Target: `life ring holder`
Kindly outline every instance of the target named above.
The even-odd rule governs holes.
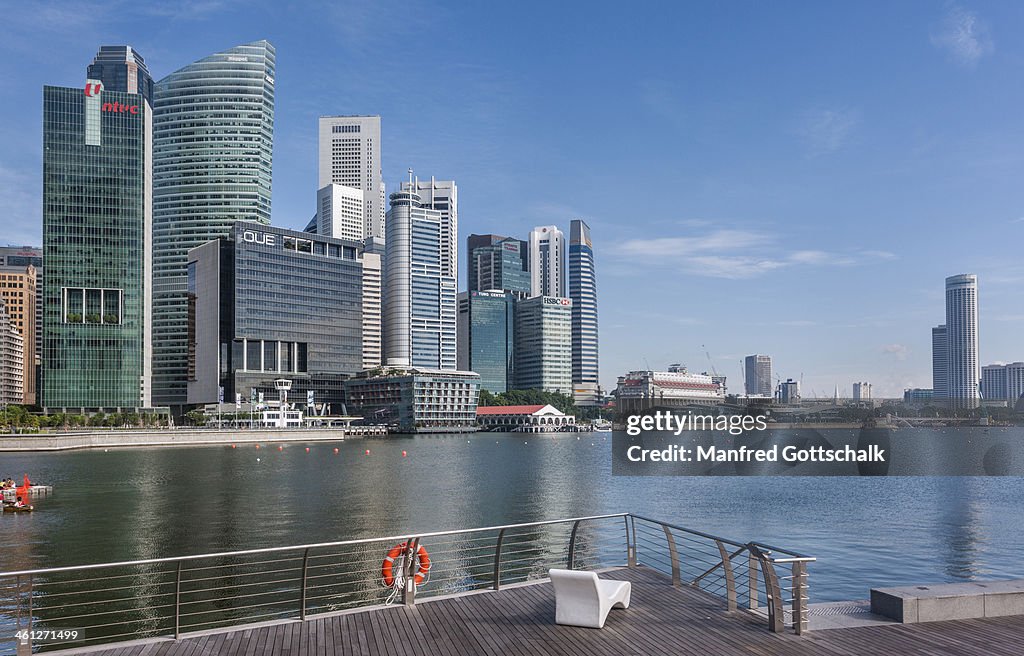
[[[381,565],[381,582],[384,587],[393,589],[387,603],[391,603],[405,584],[408,559],[415,556],[418,560],[416,571],[412,576],[413,583],[417,586],[422,585],[428,581],[431,567],[429,554],[425,547],[417,541],[397,543],[388,552]],[[398,572],[395,571],[395,561],[399,563]]]

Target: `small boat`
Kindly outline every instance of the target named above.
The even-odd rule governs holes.
[[[595,420],[592,424],[592,428],[593,432],[599,432],[603,433],[612,431],[612,422],[605,420]]]
[[[9,505],[4,505],[3,510],[4,513],[31,512],[34,510],[34,507],[30,505],[19,506]]]

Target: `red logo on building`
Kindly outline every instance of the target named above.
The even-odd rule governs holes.
[[[133,105],[123,104],[119,102],[104,102],[101,106],[101,111],[115,113],[129,113],[135,115],[139,113],[139,105]],[[102,83],[87,83],[84,88],[84,94],[88,97],[99,96],[102,91]]]
[[[85,96],[90,97],[95,95],[97,96],[101,93],[102,89],[102,83],[87,83],[84,88],[84,92]]]

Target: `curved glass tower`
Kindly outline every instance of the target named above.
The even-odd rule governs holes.
[[[265,39],[213,54],[166,76],[156,84],[154,96],[153,273],[153,404],[175,406],[185,403],[188,379],[192,376],[188,369],[187,253],[191,249],[213,239],[227,236],[236,220],[270,223],[274,98],[275,48]]]

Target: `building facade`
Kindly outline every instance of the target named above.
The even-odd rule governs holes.
[[[43,150],[43,255],[46,266],[43,300],[42,406],[47,410],[103,411],[114,412],[151,406],[150,364],[149,263],[152,229],[151,205],[152,183],[152,109],[142,94],[106,89],[100,80],[89,79],[83,88],[44,87]]]
[[[515,326],[514,371],[515,389],[535,389],[572,395],[572,300],[565,297],[539,296],[517,301],[515,311]]]
[[[977,407],[980,398],[979,385],[980,381],[977,292],[977,276],[973,274],[963,274],[946,278],[946,323],[947,349],[947,391],[951,404],[955,407]]]
[[[459,293],[458,338],[458,370],[473,371],[480,375],[480,389],[496,394],[508,391],[514,383],[515,321],[516,294],[504,291],[471,291]]]
[[[365,221],[364,194],[362,190],[337,184],[330,184],[319,189],[317,195],[317,225],[316,234],[337,238],[362,241],[365,237]]]
[[[22,363],[23,369],[22,377],[23,393],[20,403],[27,405],[36,405],[36,363],[37,359],[36,344],[37,297],[38,291],[35,268],[29,265],[20,270],[14,268],[0,267],[0,300],[5,304],[7,320],[18,332],[22,339],[23,345]]]
[[[1003,364],[990,364],[982,367],[981,374],[981,395],[984,400],[989,401],[1003,401],[1008,400],[1007,377],[1007,365]]]
[[[865,401],[872,400],[872,384],[868,382],[854,382],[852,389],[852,397],[854,401]]]
[[[318,190],[332,184],[362,191],[363,217],[360,240],[371,237],[383,239],[385,235],[385,188],[382,177],[381,152],[381,120],[379,116],[322,116],[319,120],[319,175]]]
[[[479,376],[474,372],[413,368],[386,368],[366,371],[345,382],[346,402],[349,411],[363,416],[368,423],[387,424],[399,432],[411,433],[428,432],[459,432],[476,430],[476,414],[479,391]]]
[[[521,240],[493,235],[471,235],[467,241],[468,279],[468,292],[479,291],[501,290],[517,293],[519,297],[529,296],[531,288],[530,275],[527,264],[527,243]],[[490,243],[480,243],[483,238]],[[487,239],[494,238],[494,242]]]
[[[623,416],[642,413],[653,408],[682,408],[697,406],[717,405],[724,400],[724,389],[707,374],[690,374],[683,365],[671,365],[668,371],[634,371],[619,377],[616,393],[617,411]]]
[[[745,391],[748,396],[760,396],[771,397],[773,389],[772,378],[772,361],[770,355],[755,355],[745,357]]]
[[[104,89],[142,95],[152,107],[154,94],[154,83],[142,56],[130,46],[101,46],[94,59],[87,69],[87,77],[92,80],[97,80],[102,83]]]
[[[0,248],[0,270],[10,270],[17,271],[22,270],[31,265],[35,270],[37,292],[36,297],[35,342],[36,364],[38,368],[42,355],[42,335],[43,321],[42,317],[43,305],[42,298],[44,286],[43,251],[41,247],[25,246],[8,246]]]
[[[529,235],[529,267],[531,278],[531,297],[543,296],[566,297],[567,293],[565,274],[566,268],[566,249],[564,233],[555,226],[541,226],[533,229]]]
[[[0,407],[5,409],[8,405],[24,403],[25,388],[24,383],[25,364],[24,359],[24,339],[21,333],[10,319],[5,301],[0,299]]]
[[[1006,365],[1006,376],[1007,400],[1010,407],[1019,407],[1022,397],[1024,397],[1024,362],[1016,362]]]
[[[154,96],[154,235],[153,262],[154,354],[154,403],[178,408],[186,401],[188,374],[188,325],[187,268],[189,251],[209,241],[230,235],[235,221],[270,223],[275,73],[275,49],[268,41],[258,41],[216,53],[175,71],[155,84]]]
[[[596,275],[593,250],[589,226],[583,220],[572,220],[570,226],[570,239],[568,249],[568,293],[572,301],[572,373],[573,395],[577,405],[596,405],[600,402],[599,381],[599,349]]]
[[[490,406],[477,408],[477,417],[481,430],[540,433],[567,431],[576,430],[575,416],[565,414],[551,405],[523,405],[521,406]]]
[[[216,403],[222,386],[224,400],[251,399],[253,392],[276,395],[274,380],[289,379],[292,398],[304,402],[311,390],[316,404],[327,402],[339,410],[343,399],[342,381],[363,369],[362,308],[362,243],[336,239],[241,221],[232,228],[229,238],[211,241],[190,251],[187,270],[189,309],[189,378],[187,403],[192,404]]]
[[[948,398],[948,366],[947,326],[943,324],[932,328],[932,354],[933,400],[944,400]]]
[[[363,368],[380,367],[383,363],[383,331],[382,327],[383,261],[385,248],[383,239],[367,238],[364,242],[363,265],[363,325]]]
[[[457,322],[455,262],[443,247],[448,235],[455,232],[451,223],[455,212],[427,207],[411,183],[389,197],[391,206],[386,219],[387,233],[385,244],[383,318],[385,362],[389,365],[430,369],[455,370],[457,363]]]

